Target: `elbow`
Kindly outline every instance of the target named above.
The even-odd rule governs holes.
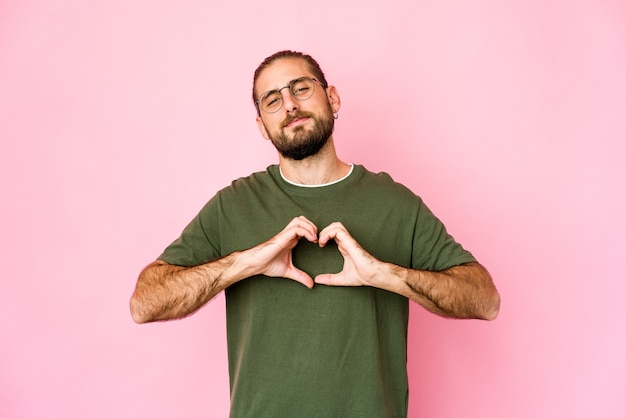
[[[494,321],[498,316],[500,308],[500,296],[498,292],[494,290],[493,294],[488,298],[483,314],[480,318],[489,321]]]
[[[134,311],[131,311],[131,315],[133,320],[136,324],[143,324],[151,322],[148,318]]]
[[[153,320],[150,316],[145,313],[145,309],[143,309],[142,305],[135,295],[132,295],[130,302],[130,310],[131,316],[134,322],[138,324],[143,324],[153,322]]]
[[[498,291],[494,284],[490,274],[482,265],[478,265],[483,272],[484,281],[484,285],[482,288],[482,305],[481,314],[479,318],[484,320],[491,321],[495,320],[499,314],[501,299]]]

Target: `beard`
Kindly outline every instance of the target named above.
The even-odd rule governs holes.
[[[321,115],[319,117],[312,113],[299,111],[285,119],[281,124],[281,130],[274,133],[268,133],[272,143],[280,154],[286,158],[294,160],[302,160],[317,154],[327,143],[334,130],[334,119],[330,108]],[[292,138],[288,139],[283,129],[294,119],[303,117],[307,117],[313,120],[314,124],[313,128],[307,129],[301,125],[294,128]]]

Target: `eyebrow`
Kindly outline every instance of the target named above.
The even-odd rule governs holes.
[[[268,90],[264,92],[259,95],[257,100],[269,93],[277,92],[282,89],[286,87],[288,87],[295,81],[304,78],[316,78],[312,76],[308,76],[304,75],[293,79],[291,80],[285,85],[279,88]]]

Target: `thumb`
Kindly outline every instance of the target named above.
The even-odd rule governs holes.
[[[296,268],[291,269],[285,276],[286,278],[291,279],[300,283],[310,289],[314,286],[314,282],[310,275],[309,275],[303,271]]]
[[[315,284],[331,285],[333,284],[336,274],[329,273],[325,273],[323,274],[317,275],[314,280]]]

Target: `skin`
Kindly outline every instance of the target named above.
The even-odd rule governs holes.
[[[435,314],[450,318],[471,318],[493,320],[499,313],[500,297],[487,270],[478,263],[469,263],[438,272],[410,269],[380,261],[362,248],[341,223],[335,222],[318,231],[318,227],[303,215],[293,219],[272,238],[251,248],[232,253],[220,259],[194,267],[173,266],[157,259],[140,273],[130,304],[132,317],[138,323],[168,320],[185,317],[195,312],[220,292],[235,283],[255,275],[262,275],[294,280],[309,288],[315,285],[340,286],[371,286],[397,293],[414,301]],[[261,113],[256,119],[262,137],[270,141],[280,137],[285,141],[296,141],[303,132],[314,128],[317,118],[327,117],[340,110],[341,102],[335,86],[324,88],[317,84],[313,97],[305,101],[298,101],[283,89],[283,107],[274,114]],[[289,159],[279,152],[279,162],[284,176],[291,181],[302,184],[322,184],[341,179],[351,168],[337,157],[332,134],[318,153],[300,160]],[[293,265],[291,252],[301,238],[324,247],[331,239],[336,242],[344,260],[343,270],[335,274],[322,274],[313,278]],[[287,85],[291,80],[304,76],[312,76],[304,60],[294,58],[276,60],[259,75],[256,87],[257,95]],[[297,118],[286,124],[293,115],[303,113],[310,117]]]

